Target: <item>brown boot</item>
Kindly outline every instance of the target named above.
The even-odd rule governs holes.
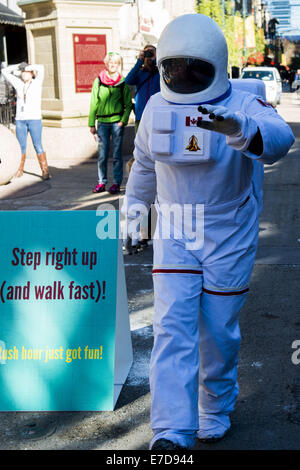
[[[22,154],[21,156],[21,160],[19,168],[16,174],[16,178],[22,177],[23,175],[24,167],[26,158],[26,154]]]
[[[42,178],[43,180],[47,180],[50,179],[50,175],[49,173],[47,161],[46,157],[46,153],[45,152],[41,154],[38,154],[37,156],[41,170],[42,170]]]

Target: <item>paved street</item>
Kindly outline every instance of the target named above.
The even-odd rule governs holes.
[[[286,158],[272,166],[265,168],[264,207],[260,222],[260,242],[249,295],[241,316],[242,341],[239,365],[240,393],[236,408],[232,416],[232,429],[223,441],[208,446],[198,443],[194,449],[300,449],[300,366],[292,363],[292,343],[300,338],[300,135],[300,107],[293,94],[284,93],[278,112],[290,123],[296,137],[296,142]],[[132,450],[147,449],[152,435],[149,422],[150,404],[148,365],[153,338],[152,331],[153,299],[151,270],[152,246],[137,255],[124,256],[134,356],[134,363],[120,396],[114,412],[104,412],[0,413],[0,449],[73,449]],[[49,183],[40,181],[38,164],[34,158],[27,161],[25,177],[0,189],[0,200],[1,210],[95,210],[102,201],[117,204],[118,198],[105,193],[98,195],[92,194],[91,190],[96,181],[96,158],[83,163],[66,158],[62,160],[50,160],[50,167],[53,178]]]

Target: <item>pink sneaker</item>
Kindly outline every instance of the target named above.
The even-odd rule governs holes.
[[[120,185],[116,183],[115,183],[108,189],[110,190],[108,190],[110,194],[116,194],[120,192]]]
[[[100,193],[105,191],[105,185],[103,183],[99,183],[93,190],[93,193]]]

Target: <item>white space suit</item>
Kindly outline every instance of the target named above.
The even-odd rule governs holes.
[[[157,47],[158,66],[161,74],[161,92],[152,97],[144,111],[135,142],[134,162],[126,188],[128,216],[134,219],[136,204],[150,205],[156,199],[158,219],[154,244],[154,259],[153,274],[155,299],[154,330],[154,342],[150,367],[150,381],[152,401],[151,420],[154,436],[151,446],[162,437],[184,447],[192,447],[197,431],[200,438],[221,437],[230,427],[229,413],[233,410],[238,395],[237,372],[238,353],[240,344],[239,313],[246,299],[257,246],[258,232],[258,202],[252,190],[253,159],[270,165],[286,154],[294,140],[291,130],[274,109],[253,94],[232,88],[227,77],[227,46],[222,31],[213,20],[203,15],[192,14],[176,18],[163,31]],[[159,236],[165,217],[165,208],[175,204],[184,211],[186,205],[196,215],[198,206],[203,209],[203,242],[189,249],[192,232],[174,220],[171,236],[166,238]],[[260,155],[255,153],[254,141],[259,141]],[[180,231],[182,238],[174,235]]]

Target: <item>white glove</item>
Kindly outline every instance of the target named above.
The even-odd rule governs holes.
[[[242,151],[246,150],[257,131],[257,126],[254,121],[243,113],[239,112],[232,112],[227,108],[223,106],[207,105],[198,106],[198,110],[203,114],[209,114],[210,121],[202,120],[197,123],[198,127],[223,134],[227,136],[226,139],[227,144],[238,150]]]
[[[242,129],[243,123],[243,119],[236,113],[229,112],[228,108],[222,106],[204,105],[197,108],[203,114],[209,114],[210,121],[205,121],[203,120],[198,122],[198,127],[217,132],[230,136],[236,135],[240,133]]]

